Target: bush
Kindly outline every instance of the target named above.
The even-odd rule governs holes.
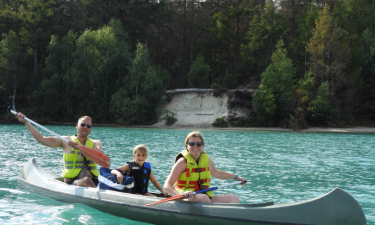
[[[220,117],[222,118],[218,118],[211,124],[215,127],[228,127],[228,123],[229,122],[225,121],[224,117]]]
[[[261,127],[262,125],[262,124],[256,117],[252,116],[248,116],[246,117],[241,119],[230,123],[230,125],[234,126],[235,127]]]
[[[176,114],[177,113],[172,112],[167,110],[166,115],[163,119],[165,119],[166,122],[167,123],[165,124],[169,126],[174,124],[177,120],[176,116],[175,118]]]

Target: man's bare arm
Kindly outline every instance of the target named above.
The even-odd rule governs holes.
[[[21,112],[15,115],[15,117],[21,122],[25,124],[31,134],[36,140],[37,142],[49,147],[57,148],[58,147],[63,147],[63,141],[56,137],[44,137],[32,124],[22,118],[26,117]]]

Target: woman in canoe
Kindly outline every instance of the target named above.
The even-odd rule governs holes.
[[[219,170],[215,167],[214,162],[210,159],[205,151],[203,151],[204,145],[204,140],[200,132],[195,131],[188,134],[185,141],[186,150],[179,153],[176,158],[175,163],[164,185],[164,190],[166,190],[169,195],[174,196],[182,194],[188,195],[188,201],[193,201],[219,203],[239,203],[239,197],[233,194],[219,195],[213,196],[212,191],[193,195],[193,192],[200,190],[210,188],[210,179],[211,175],[216,178],[223,179],[234,179],[238,181],[246,182],[245,178],[239,176],[234,174]]]

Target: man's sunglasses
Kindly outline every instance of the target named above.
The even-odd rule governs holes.
[[[197,145],[197,147],[201,147],[202,146],[202,142],[196,142],[198,143],[193,142],[189,142],[188,145],[192,147],[195,147],[193,146]]]
[[[85,124],[86,123],[81,123],[80,126],[83,127],[87,126],[87,128],[91,128],[92,126],[93,125]]]

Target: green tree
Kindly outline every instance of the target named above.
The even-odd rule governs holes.
[[[196,60],[192,63],[191,68],[188,74],[187,73],[188,80],[188,84],[190,87],[197,86],[203,86],[208,85],[208,78],[210,70],[210,66],[209,65],[205,63],[204,58],[202,55],[199,55]]]
[[[16,34],[12,29],[8,34],[3,34],[3,38],[0,44],[0,68],[4,73],[0,75],[0,79],[3,92],[5,92],[7,96],[12,95],[12,104],[14,109],[16,109],[16,99],[17,91],[22,91],[22,84],[28,81],[26,78],[27,71],[25,70],[24,63],[27,58],[30,57],[31,51],[27,48],[25,49],[21,44],[20,38]]]
[[[331,87],[333,93],[342,86],[342,78],[344,70],[345,69],[350,58],[350,49],[346,37],[345,32],[334,24],[332,14],[328,5],[327,5],[317,14],[319,15],[316,21],[316,27],[313,31],[313,35],[307,45],[307,50],[310,54],[310,67],[313,74],[316,78],[316,80],[320,79],[320,84],[328,80],[330,81]]]
[[[34,61],[33,66],[34,74],[35,76],[37,72],[38,58],[38,53],[42,52],[44,53],[45,48],[48,43],[48,40],[51,34],[52,29],[53,25],[53,1],[49,0],[48,1],[42,0],[20,0],[20,6],[13,11],[13,16],[18,17],[20,21],[22,21],[21,29],[19,31],[20,36],[22,36],[22,42],[32,47],[34,55]]]
[[[294,108],[294,112],[290,116],[290,118],[296,120],[294,121],[289,120],[289,124],[288,127],[295,129],[304,129],[307,127],[306,118],[308,113],[307,109],[311,100],[314,90],[314,80],[311,72],[306,73],[303,77],[302,75],[297,82],[295,93]]]
[[[360,40],[360,46],[361,52],[360,50],[361,55],[359,61],[362,66],[362,70],[360,76],[360,82],[361,104],[362,113],[366,115],[370,118],[375,118],[375,58],[375,36],[370,29],[366,29],[363,33],[362,37]]]
[[[350,46],[352,47],[356,46],[360,39],[363,31],[368,28],[375,28],[375,13],[374,15],[375,6],[374,1],[370,0],[358,0],[354,1],[350,0],[336,1],[332,8],[334,23],[338,25],[342,29],[346,31],[346,35],[349,41]]]
[[[308,53],[306,49],[306,46],[313,34],[313,30],[315,27],[315,22],[318,17],[318,13],[320,9],[321,8],[317,6],[312,3],[310,3],[307,12],[303,12],[303,17],[299,19],[298,20],[299,27],[298,28],[299,33],[299,37],[293,40],[295,45],[299,47],[295,51],[299,62],[304,62],[299,65],[303,65],[305,75],[308,71]]]
[[[71,30],[67,35],[61,38],[55,35],[51,35],[51,40],[48,47],[48,55],[45,61],[45,67],[43,70],[44,78],[39,85],[39,86],[32,94],[33,109],[35,116],[42,116],[48,119],[57,119],[52,116],[59,116],[60,121],[66,120],[70,118],[75,118],[77,112],[76,101],[78,98],[79,88],[77,91],[77,86],[72,78],[69,74],[70,70],[74,70],[74,63],[76,59],[76,43],[78,36]],[[63,112],[63,115],[59,115]]]
[[[34,102],[44,103],[44,105],[54,105],[56,108],[47,111],[43,110],[38,110],[41,115],[50,115],[52,110],[57,110],[67,111],[67,119],[72,119],[83,114],[87,114],[91,115],[99,122],[105,122],[110,121],[110,116],[107,111],[113,94],[116,93],[122,84],[122,80],[129,73],[127,68],[131,62],[131,54],[129,53],[128,44],[123,40],[127,38],[119,20],[112,20],[109,24],[95,31],[87,30],[78,38],[72,31],[58,43],[56,36],[52,38],[49,49],[49,56],[46,60],[46,73],[51,74],[42,83],[40,87],[34,93],[35,98]],[[44,96],[44,93],[48,93],[55,90],[56,85],[63,89],[60,92],[50,94],[55,97]],[[61,99],[62,101],[55,101],[52,99]],[[60,86],[55,82],[61,82]],[[62,103],[57,107],[59,102]]]
[[[282,39],[277,43],[276,50],[272,55],[271,58],[272,63],[267,67],[266,71],[261,74],[262,82],[259,89],[256,90],[253,96],[254,102],[254,108],[257,114],[257,118],[264,124],[270,126],[278,125],[283,119],[287,118],[292,110],[292,106],[294,98],[294,91],[293,78],[295,75],[295,70],[291,60],[287,56]]]
[[[150,61],[149,56],[144,46],[140,42],[137,46],[136,56],[129,68],[129,75],[123,78],[123,85],[112,97],[110,110],[117,123],[122,124],[150,124],[156,122],[159,103],[161,98],[165,91],[165,81],[168,80],[168,75],[165,70],[164,70],[159,67],[154,67]]]
[[[329,96],[329,86],[327,81],[326,81],[319,86],[317,94],[315,99],[311,101],[309,105],[308,110],[311,114],[312,115],[308,118],[315,124],[327,124],[332,121],[334,114],[338,112],[333,108],[333,107],[330,101]]]
[[[246,39],[248,43],[245,45],[241,45],[241,54],[242,60],[248,64],[250,68],[249,75],[257,69],[263,70],[269,65],[271,53],[274,52],[276,44],[278,39],[284,37],[288,29],[288,23],[285,17],[282,12],[278,11],[276,6],[271,2],[267,3],[260,17],[255,15],[250,23],[251,28],[249,30],[246,35]]]

